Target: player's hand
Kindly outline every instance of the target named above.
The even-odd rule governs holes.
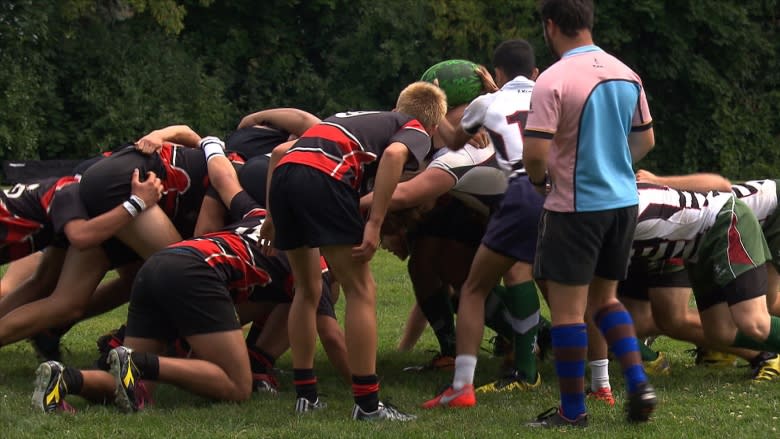
[[[144,201],[146,207],[152,206],[158,202],[162,196],[164,189],[164,187],[161,181],[152,170],[147,173],[145,181],[140,181],[140,171],[136,168],[133,172],[131,179],[131,194],[136,195]]]
[[[484,66],[480,65],[475,69],[475,71],[482,81],[483,85],[483,91],[488,93],[492,93],[499,90],[499,88],[496,84],[492,76],[488,70]]]
[[[644,169],[641,169],[636,172],[636,181],[639,182],[656,184],[658,183],[656,175]]]
[[[380,227],[377,227],[374,222],[369,221],[366,225],[364,229],[363,241],[360,245],[352,248],[352,256],[357,262],[366,263],[372,259],[380,243]]]
[[[467,143],[478,149],[483,149],[490,145],[490,139],[488,134],[483,130],[478,131]]]
[[[387,250],[403,261],[407,259],[409,255],[409,249],[405,234],[401,233],[392,234],[383,236],[379,246]]]
[[[551,190],[551,186],[548,184],[544,186],[538,186],[534,185],[534,189],[541,195],[545,197],[548,195]]]
[[[267,256],[273,256],[277,253],[273,246],[275,235],[275,228],[272,220],[270,215],[266,217],[261,226],[260,233],[260,241],[262,253]]]
[[[164,142],[163,138],[154,132],[152,132],[143,137],[135,142],[135,149],[145,154],[149,155],[158,151],[161,149]]]

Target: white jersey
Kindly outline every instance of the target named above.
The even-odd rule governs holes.
[[[533,88],[534,82],[522,76],[518,76],[504,85],[501,89],[493,93],[479,96],[471,102],[465,110],[461,122],[461,127],[468,133],[474,134],[483,126],[488,132],[496,151],[498,163],[507,173],[518,172],[524,172],[522,161],[523,155],[523,132],[530,107],[530,100]]]
[[[480,149],[468,144],[456,151],[448,150],[441,154],[437,154],[428,167],[442,169],[448,173],[455,179],[455,183],[450,191],[451,195],[461,200],[469,207],[487,215],[495,208],[500,201],[507,187],[507,174],[499,168],[492,146]]]
[[[703,193],[678,190],[667,187],[643,183],[638,183],[639,200],[637,222],[632,250],[635,257],[645,257],[653,259],[681,258],[694,261],[699,239],[714,223],[719,212],[727,203],[735,198],[731,192],[715,192]]]
[[[732,185],[732,192],[751,209],[761,224],[762,224],[771,216],[775,213],[778,202],[778,188],[776,180],[754,180]]]

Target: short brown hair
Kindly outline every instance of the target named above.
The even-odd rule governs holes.
[[[594,19],[594,4],[592,0],[541,0],[539,7],[542,20],[545,21],[548,19],[552,20],[561,30],[567,37],[575,37],[580,30],[587,30],[592,31]]]
[[[427,82],[419,81],[409,85],[400,92],[396,105],[396,111],[406,114],[415,118],[427,129],[434,127],[439,124],[444,117],[447,111],[447,103],[445,93],[437,86]]]

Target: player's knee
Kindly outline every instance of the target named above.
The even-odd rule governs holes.
[[[741,320],[736,322],[738,330],[743,334],[751,338],[758,340],[765,340],[769,336],[770,328],[770,324],[768,319],[739,319]]]

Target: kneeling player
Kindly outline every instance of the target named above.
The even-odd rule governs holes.
[[[161,381],[177,385],[200,395],[226,401],[245,401],[251,393],[252,381],[247,350],[234,304],[248,301],[254,287],[265,287],[274,281],[271,275],[280,265],[280,259],[261,255],[258,235],[265,213],[239,186],[232,165],[220,156],[208,162],[212,182],[226,201],[230,200],[232,216],[238,220],[222,231],[174,244],[150,257],[136,276],[129,308],[125,344],[109,351],[110,372],[72,369],[57,362],[42,363],[37,370],[36,388],[33,394],[33,405],[46,413],[68,408],[63,398],[68,394],[77,394],[90,398],[104,398],[116,394],[116,403],[125,411],[139,410],[150,398],[145,382]],[[170,358],[157,355],[165,349],[167,341],[179,335],[185,338],[197,358]],[[222,144],[208,138],[203,140],[206,154],[219,156],[222,152]]]

